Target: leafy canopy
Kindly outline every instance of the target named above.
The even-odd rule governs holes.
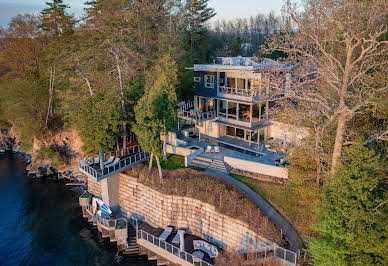
[[[161,148],[162,144],[160,138],[160,134],[175,129],[177,113],[176,113],[177,99],[175,89],[176,84],[177,86],[177,74],[176,63],[168,54],[160,58],[149,75],[146,83],[149,89],[145,93],[138,103],[135,108],[136,124],[134,130],[138,138],[139,143],[145,151],[151,152],[158,156],[161,156]]]
[[[83,143],[84,144],[83,148],[86,153],[96,153],[100,151],[105,152],[113,150],[120,132],[121,114],[120,107],[115,100],[102,93],[87,98],[81,108],[77,125],[76,125]]]
[[[388,265],[388,255],[387,251],[388,245],[388,206],[384,203],[388,197],[386,179],[381,176],[382,168],[379,164],[379,156],[376,156],[374,151],[369,149],[361,144],[354,144],[344,150],[346,161],[338,170],[333,178],[327,181],[324,186],[324,192],[320,206],[321,220],[316,229],[320,236],[312,239],[309,246],[315,265]]]

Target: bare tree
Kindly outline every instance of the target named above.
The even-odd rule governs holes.
[[[289,1],[285,3],[284,10],[298,29],[274,36],[268,44],[268,49],[263,48],[264,53],[279,51],[287,55],[283,63],[293,67],[293,76],[290,88],[285,92],[284,75],[278,75],[284,70],[274,71],[272,79],[272,99],[289,99],[300,105],[307,103],[312,105],[311,112],[319,112],[328,124],[336,122],[336,133],[331,161],[331,171],[333,175],[340,162],[343,143],[345,139],[347,128],[347,123],[358,113],[376,106],[376,98],[387,93],[387,43],[386,38],[388,22],[387,18],[388,2],[380,0],[369,3],[351,1],[331,0],[314,1],[310,0],[306,3],[305,10],[301,12],[296,5]]]
[[[45,125],[48,130],[48,120],[50,115],[52,115],[53,111],[52,112],[53,100],[54,85],[55,75],[55,66],[50,66],[50,72],[49,89],[49,99],[48,108],[45,121]]]

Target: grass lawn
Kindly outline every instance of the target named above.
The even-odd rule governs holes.
[[[174,154],[168,154],[166,162],[161,156],[160,160],[161,168],[167,170],[173,170],[178,169],[185,168],[185,160],[183,156]],[[156,161],[154,157],[153,162],[153,167],[157,167]],[[148,165],[148,161],[146,164]]]
[[[286,185],[282,185],[265,182],[246,177],[230,174],[234,178],[240,181],[249,187],[258,194],[264,198],[275,207],[294,224],[297,229],[307,241],[307,238],[313,233],[311,228],[316,222],[316,218],[313,211],[314,205],[314,200],[303,200],[295,195],[295,193]]]

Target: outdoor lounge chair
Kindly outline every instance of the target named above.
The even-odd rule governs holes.
[[[94,158],[94,164],[100,163],[99,162],[99,157],[98,156]]]
[[[172,242],[174,244],[180,244],[180,234],[184,234],[183,235],[186,233],[186,229],[179,229],[177,232],[177,233],[173,239]]]
[[[219,146],[215,146],[214,151],[216,153],[220,153],[220,147]]]
[[[212,151],[212,147],[211,146],[207,146],[207,149],[204,151],[207,153],[211,153]]]
[[[120,158],[116,158],[113,162],[105,166],[105,168],[109,168],[114,166],[118,164],[120,160]]]
[[[168,236],[169,237],[173,230],[173,227],[171,226],[167,226],[160,236],[159,235],[159,239],[164,240],[162,241],[167,241]]]
[[[218,251],[217,247],[214,246],[210,244],[205,241],[201,240],[193,240],[193,245],[195,250],[200,250],[208,254],[210,258],[214,258],[218,255]]]
[[[92,162],[88,162],[87,158],[85,158],[81,160],[81,165],[84,166],[88,166],[94,163]]]
[[[115,158],[116,157],[113,156],[109,157],[109,159],[103,163],[104,165],[104,166],[109,164],[113,162]]]

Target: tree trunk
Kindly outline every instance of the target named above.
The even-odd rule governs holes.
[[[120,87],[121,100],[121,104],[123,117],[125,120],[127,117],[127,113],[125,107],[124,88],[123,80],[121,70],[119,56],[118,52],[116,51],[114,47],[112,47],[112,53],[114,54],[116,62],[116,66],[118,74]],[[122,125],[123,127],[123,148],[126,148],[127,146],[127,123],[125,122],[124,121]]]
[[[166,127],[164,123],[164,133],[163,148],[163,160],[167,160],[167,152],[166,148],[167,142],[167,138]]]
[[[85,81],[87,85],[89,90],[89,93],[92,97],[94,94],[94,93],[91,87],[90,81],[89,80],[85,74],[84,73],[80,65],[79,59],[77,54],[76,58],[77,64],[77,69],[79,72],[81,76]]]
[[[337,128],[336,132],[336,136],[335,140],[331,166],[331,175],[334,176],[336,168],[338,167],[340,162],[342,150],[344,135],[346,128],[346,118],[344,115],[340,115],[338,118]]]
[[[316,185],[319,189],[320,184],[321,174],[321,154],[320,150],[321,148],[320,144],[321,136],[321,132],[319,131],[316,132],[315,141],[315,159],[317,167],[316,174]]]
[[[51,113],[52,115],[52,105],[53,91],[53,87],[55,72],[55,67],[50,67],[50,72],[49,89],[49,100],[47,112],[45,122],[46,127],[48,130],[48,120]]]
[[[153,158],[153,154],[152,152],[150,156],[149,166],[149,170],[150,172],[152,168]]]
[[[155,156],[158,168],[159,175],[160,179],[160,183],[164,182],[163,181],[162,172],[160,164],[159,158],[157,155]]]
[[[83,71],[79,65],[77,68],[81,76],[85,81],[87,85],[89,90],[89,93],[92,97],[94,94],[94,93],[91,87],[91,86],[90,82],[86,76],[83,72]]]

